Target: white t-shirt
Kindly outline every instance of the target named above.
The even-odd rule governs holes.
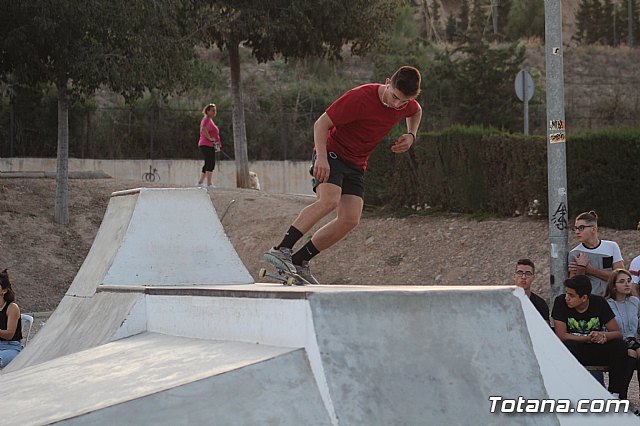
[[[574,248],[568,255],[568,262],[574,262],[576,257],[581,251],[588,255],[590,265],[598,269],[612,271],[614,263],[623,261],[620,249],[617,243],[609,240],[600,240],[600,244],[596,247],[592,249],[587,248],[581,243]],[[591,275],[589,275],[592,286],[592,294],[602,296],[606,288],[607,281]]]
[[[635,284],[640,284],[640,256],[636,256],[631,262],[629,269],[632,275],[632,282]]]

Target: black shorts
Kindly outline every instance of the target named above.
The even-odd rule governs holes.
[[[364,171],[348,164],[334,153],[330,151],[327,156],[330,169],[330,174],[328,180],[324,183],[330,183],[341,187],[342,191],[342,195],[354,195],[364,199]],[[309,172],[313,175],[313,168],[316,158],[315,150],[312,157],[312,164]],[[314,193],[316,189],[320,182],[313,177],[312,182]]]

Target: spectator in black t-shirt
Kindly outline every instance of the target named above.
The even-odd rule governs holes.
[[[516,268],[514,275],[515,285],[522,288],[527,296],[546,322],[549,323],[549,307],[545,300],[531,291],[531,286],[535,276],[535,265],[530,259],[521,259],[517,261]]]
[[[607,365],[609,369],[609,391],[613,394],[617,394],[622,399],[626,399],[627,391],[625,383],[627,350],[612,309],[603,297],[591,294],[591,281],[586,275],[577,275],[564,281],[564,285],[566,294],[558,296],[554,302],[552,314],[556,333],[570,351],[582,365]]]

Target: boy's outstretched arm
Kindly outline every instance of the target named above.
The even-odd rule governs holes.
[[[395,144],[391,146],[391,150],[395,153],[402,153],[407,151],[412,145],[415,141],[415,139],[421,120],[422,113],[422,109],[419,107],[418,111],[413,115],[406,118],[406,121],[408,132],[402,135],[396,140]]]

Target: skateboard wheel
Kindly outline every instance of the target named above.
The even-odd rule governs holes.
[[[286,281],[286,285],[291,286],[294,284],[295,280],[293,277],[288,277]]]
[[[259,278],[263,278],[265,277],[267,272],[266,268],[262,268],[260,269],[258,274]]]

